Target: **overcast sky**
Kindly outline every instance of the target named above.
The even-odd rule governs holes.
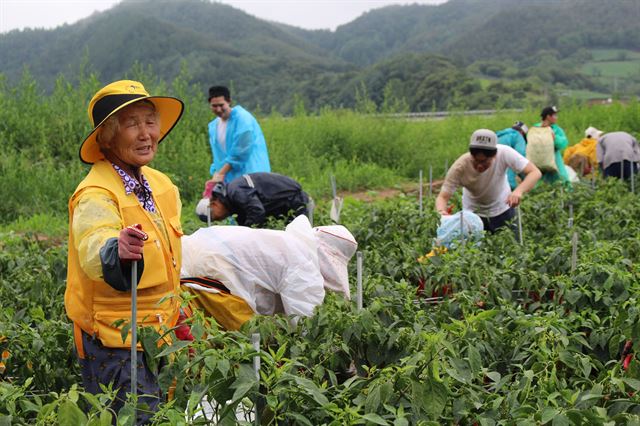
[[[259,18],[285,23],[309,29],[334,29],[338,26],[351,21],[366,11],[392,4],[435,4],[442,3],[446,0],[298,0],[218,0],[219,2],[229,4]],[[98,11],[103,11],[117,4],[120,0],[0,0],[0,34],[14,29],[35,28],[54,28],[65,23],[71,24]]]

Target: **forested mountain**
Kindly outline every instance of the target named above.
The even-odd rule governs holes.
[[[149,0],[125,0],[114,7],[73,24],[50,30],[14,31],[0,35],[0,72],[11,82],[19,79],[26,67],[46,91],[51,89],[57,76],[62,73],[73,82],[80,69],[95,71],[104,82],[128,76],[136,63],[150,70],[162,80],[170,81],[186,67],[191,80],[203,88],[214,83],[231,84],[236,98],[251,108],[291,112],[296,99],[302,99],[309,109],[327,105],[353,107],[363,95],[380,106],[393,100],[396,106],[418,111],[440,108],[470,108],[520,105],[542,95],[569,89],[585,89],[606,92],[605,80],[584,74],[581,67],[592,58],[592,49],[615,48],[634,50],[640,46],[640,0],[620,0],[613,2],[598,0],[452,0],[440,5],[392,6],[373,10],[334,31],[311,31],[261,20],[229,6],[204,0],[153,1]],[[640,91],[640,75],[629,77],[625,91]]]
[[[370,65],[385,57],[395,56],[402,53],[443,53],[443,46],[462,35],[474,32],[480,28],[492,17],[499,13],[502,7],[521,3],[517,0],[451,0],[441,5],[426,5],[390,6],[369,11],[350,23],[338,27],[335,32],[323,31],[311,31],[289,28],[292,33],[320,46],[340,57],[350,62],[361,65]]]

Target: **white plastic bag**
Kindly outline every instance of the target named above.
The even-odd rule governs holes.
[[[576,172],[571,166],[565,165],[565,169],[566,169],[569,180],[569,182],[574,183],[576,183],[580,181],[580,180],[577,173]]]
[[[441,216],[441,223],[437,230],[436,245],[450,248],[463,238],[468,241],[482,238],[483,224],[481,218],[474,213],[468,210],[464,210],[451,215]]]

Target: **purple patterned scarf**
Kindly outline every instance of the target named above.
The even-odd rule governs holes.
[[[136,179],[132,177],[120,167],[115,164],[111,163],[113,167],[120,177],[124,185],[126,195],[135,194],[138,200],[145,210],[149,211],[151,213],[156,213],[156,207],[152,195],[152,191],[150,186],[144,175],[140,174],[141,178],[142,184]]]

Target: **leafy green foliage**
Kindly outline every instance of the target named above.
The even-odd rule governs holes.
[[[348,200],[342,216],[345,225],[353,231],[364,254],[364,310],[356,310],[353,302],[330,293],[314,316],[293,321],[281,316],[254,318],[238,332],[224,332],[198,312],[190,321],[196,341],[157,345],[159,334],[144,329],[140,335],[148,355],[158,360],[170,354],[170,363],[160,363],[160,384],[174,396],[154,416],[154,424],[248,424],[256,407],[262,424],[521,424],[628,424],[639,420],[640,361],[634,358],[626,371],[619,362],[624,342],[640,338],[638,294],[640,245],[636,240],[640,202],[623,183],[611,180],[597,182],[597,189],[582,183],[567,193],[559,187],[541,186],[524,199],[522,210],[525,244],[520,246],[509,231],[486,237],[479,243],[466,244],[419,265],[416,259],[430,249],[437,222],[432,199],[427,199],[426,213],[420,217],[414,197],[405,196],[369,204]],[[62,292],[65,252],[48,242],[15,239],[4,235],[0,271],[5,313],[24,309],[25,313],[2,318],[0,348],[10,353],[0,385],[0,415],[5,422],[38,423],[109,424],[113,415],[124,421],[126,414],[109,411],[110,391],[97,397],[81,391],[72,361],[71,330],[63,319]],[[23,344],[38,345],[32,336],[43,331],[62,340],[45,340],[39,351],[23,351]],[[424,298],[446,285],[455,290],[436,305]],[[577,268],[571,269],[571,236],[576,231],[579,235]],[[328,223],[328,203],[321,203],[315,218],[320,223]],[[251,345],[250,335],[257,332],[262,336],[259,354]],[[261,355],[259,380],[253,370],[253,357]],[[573,205],[574,225],[568,229],[568,204]],[[425,285],[422,295],[415,293],[419,278]],[[29,293],[37,282],[44,293]],[[47,370],[46,365],[56,365],[62,372]],[[66,380],[50,382],[54,374]],[[20,367],[32,361],[33,370]]]

